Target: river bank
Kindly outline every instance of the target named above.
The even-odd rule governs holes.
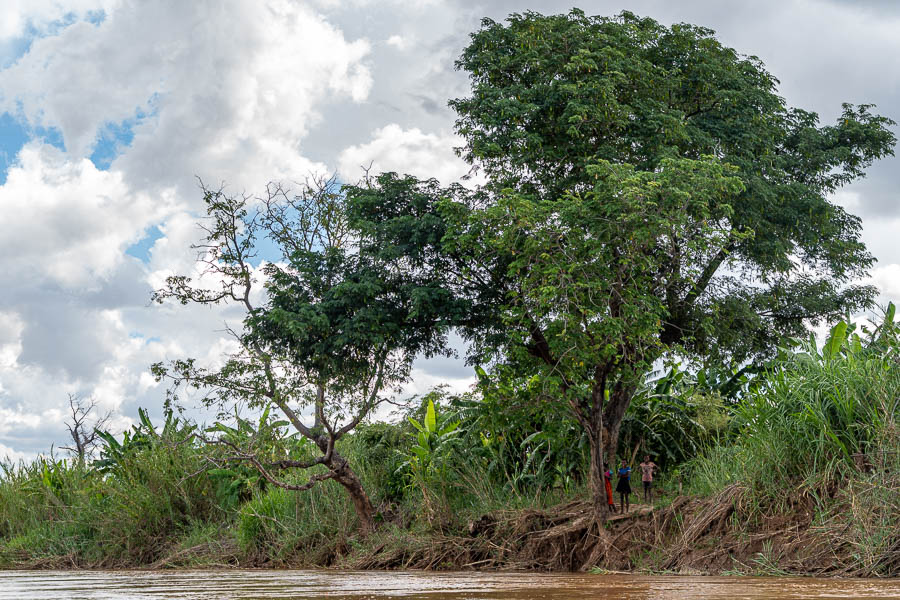
[[[872,570],[859,567],[858,549],[845,536],[850,523],[817,523],[813,499],[799,500],[792,512],[764,517],[748,512],[747,488],[732,484],[713,497],[665,496],[654,505],[634,505],[628,514],[614,514],[600,531],[595,524],[589,501],[577,499],[545,509],[498,510],[463,523],[434,523],[430,533],[410,526],[399,514],[366,538],[353,534],[336,537],[314,549],[307,547],[273,556],[263,550],[242,548],[233,531],[221,531],[194,545],[190,539],[177,540],[151,562],[102,560],[91,564],[76,555],[31,558],[24,552],[3,554],[3,569],[154,569],[239,568],[462,571],[609,572],[644,574],[849,577],[871,576]],[[900,548],[885,554],[875,566],[882,575],[900,575]]]
[[[364,542],[357,539],[340,540],[317,557],[299,556],[273,562],[264,558],[253,566],[268,567],[331,567],[364,570],[404,569],[569,572],[584,571],[650,574],[861,577],[871,575],[873,570],[859,567],[857,549],[846,537],[847,525],[814,523],[815,509],[812,500],[798,502],[794,512],[760,518],[746,512],[746,488],[734,484],[711,498],[680,496],[658,506],[635,505],[627,515],[613,515],[602,530],[596,528],[590,503],[579,499],[544,510],[498,511],[469,522],[465,532],[435,532],[425,537],[392,526],[383,529]],[[883,556],[875,567],[894,576],[900,574],[900,553],[897,549]],[[189,566],[192,561],[173,556],[154,566]]]
[[[265,567],[286,568],[577,571],[597,570],[654,573],[897,577],[900,570],[900,340],[879,334],[867,347],[854,337],[832,338],[824,355],[811,343],[805,351],[789,354],[732,405],[718,403],[727,418],[714,437],[709,434],[709,413],[683,411],[709,403],[660,403],[650,431],[660,431],[671,413],[696,421],[697,452],[662,465],[655,502],[597,528],[590,506],[584,440],[576,427],[538,402],[434,395],[428,399],[428,419],[415,412],[397,423],[364,424],[335,447],[356,470],[375,507],[375,531],[365,535],[350,495],[333,480],[297,492],[270,484],[246,463],[228,463],[224,469],[216,447],[198,442],[195,425],[170,412],[162,428],[145,419],[119,441],[110,435],[96,462],[42,456],[30,464],[4,465],[0,483],[0,568],[76,569]],[[308,449],[288,435],[266,441],[271,458],[309,459]],[[634,465],[637,445],[615,462]],[[286,476],[298,488],[307,480],[303,473]],[[648,422],[652,412],[641,413],[633,421]],[[430,438],[420,428],[427,421]]]

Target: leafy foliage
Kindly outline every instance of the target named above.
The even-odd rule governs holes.
[[[427,398],[425,416],[421,423],[413,417],[407,417],[415,429],[415,444],[411,446],[406,456],[407,459],[403,466],[409,469],[413,476],[414,480],[425,482],[435,477],[442,478],[444,471],[444,459],[458,433],[460,421],[450,421],[445,414],[437,415],[433,398]]]
[[[588,460],[588,450],[586,437],[582,429],[571,421],[557,403],[545,395],[538,375],[523,379],[513,369],[498,367],[491,375],[478,366],[480,399],[463,398],[457,401],[470,453],[480,458],[485,472],[496,485],[506,487],[519,493],[541,494],[553,489],[562,489],[570,492],[580,487]]]
[[[594,493],[601,496],[600,456],[615,453],[622,419],[643,375],[655,359],[670,351],[732,365],[769,359],[783,336],[803,336],[808,326],[872,304],[875,288],[854,284],[874,262],[860,240],[860,221],[830,201],[830,193],[861,176],[873,161],[894,152],[893,120],[874,114],[870,105],[846,105],[835,125],[820,125],[816,113],[788,107],[776,91],[777,81],[756,57],[745,57],[719,43],[710,29],[683,24],[668,27],[625,11],[617,17],[590,17],[576,9],[565,15],[512,14],[504,24],[485,19],[456,65],[470,75],[472,95],[451,101],[459,116],[455,127],[464,140],[460,155],[487,175],[487,184],[474,192],[389,174],[377,178],[374,186],[349,192],[351,221],[383,256],[401,257],[407,271],[446,281],[444,287],[473,307],[455,323],[473,343],[470,358],[476,364],[502,363],[520,369],[523,379],[538,374],[545,393],[564,403],[589,436]]]
[[[815,493],[860,469],[870,468],[885,456],[879,454],[896,443],[897,420],[900,415],[900,379],[897,375],[900,328],[894,321],[894,307],[891,303],[882,322],[875,327],[861,327],[847,321],[836,323],[821,349],[814,338],[802,341],[796,350],[785,350],[757,388],[736,405],[728,444],[711,452],[727,452],[727,459],[712,453],[695,461],[696,480],[704,485],[721,485],[721,476],[726,473],[729,480],[740,479],[749,484],[767,501],[780,501],[784,489],[799,486],[803,492]],[[710,461],[722,461],[716,466]]]
[[[623,421],[621,435],[623,452],[641,455],[650,454],[655,462],[664,468],[680,464],[696,456],[727,433],[731,405],[716,392],[708,389],[703,385],[705,371],[700,371],[696,376],[673,366],[667,374],[648,385],[644,385],[638,390],[629,406]]]

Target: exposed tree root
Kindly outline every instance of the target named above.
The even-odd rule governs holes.
[[[613,515],[604,526],[597,525],[589,502],[572,502],[543,511],[500,512],[483,516],[468,525],[468,536],[438,534],[422,539],[412,536],[397,540],[386,540],[368,552],[352,555],[341,566],[363,569],[466,569],[495,570],[582,571],[586,570],[664,572],[707,574],[738,572],[750,574],[805,574],[859,576],[900,572],[900,540],[878,559],[877,570],[861,569],[851,559],[853,548],[839,540],[840,530],[811,527],[810,513],[799,508],[796,512],[749,523],[743,506],[747,488],[734,484],[710,499],[678,497],[668,506],[658,510],[636,505],[628,515]]]

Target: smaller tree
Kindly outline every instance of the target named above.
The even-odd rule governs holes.
[[[402,278],[393,264],[363,250],[345,220],[344,195],[334,179],[318,178],[306,183],[296,195],[277,185],[269,185],[266,198],[258,202],[246,196],[231,197],[218,190],[203,189],[209,219],[202,226],[206,236],[197,247],[203,276],[197,283],[185,275],[172,276],[154,298],[161,303],[170,297],[184,304],[236,303],[244,309],[243,330],[228,329],[240,347],[217,368],[202,367],[190,358],[153,366],[154,375],[174,381],[173,393],[183,383],[204,392],[204,403],[227,408],[230,414],[237,405],[260,409],[270,404],[277,408],[296,431],[314,445],[314,452],[272,460],[222,434],[211,440],[229,447],[228,459],[250,464],[272,485],[300,492],[330,478],[343,486],[352,499],[363,533],[374,529],[374,508],[356,472],[335,447],[339,440],[367,418],[386,395],[408,380],[411,364],[417,354],[432,355],[446,350],[446,327],[439,315],[441,288],[420,280]],[[260,240],[267,240],[278,249],[277,262],[257,262]],[[318,467],[302,484],[284,476],[287,472]],[[311,413],[312,424],[304,422],[304,411]]]
[[[98,405],[92,397],[86,398],[77,394],[69,393],[68,398],[70,417],[66,422],[66,426],[72,440],[72,445],[61,447],[73,454],[79,463],[83,465],[85,457],[90,455],[93,449],[100,440],[100,433],[111,417],[111,411],[99,416],[93,414]]]

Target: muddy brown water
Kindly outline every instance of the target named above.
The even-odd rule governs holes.
[[[195,571],[0,571],[0,600],[141,600],[184,599],[189,600],[330,598],[336,600],[389,599],[394,598],[413,599],[470,600],[484,599],[527,600],[577,598],[602,598],[608,600],[728,599],[768,599],[859,598],[872,599],[900,598],[900,580],[840,580],[836,579],[604,575],[574,574],[383,572],[292,571],[276,570],[199,570]]]

